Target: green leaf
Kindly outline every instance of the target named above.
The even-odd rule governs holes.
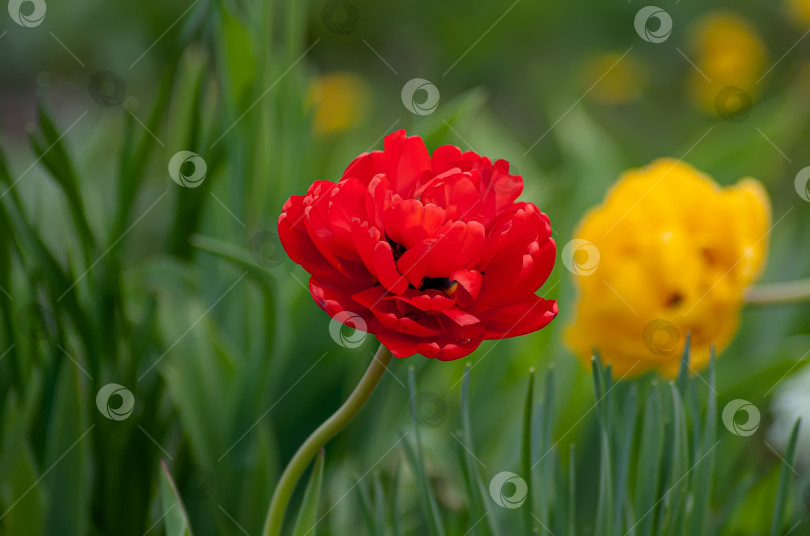
[[[216,49],[221,55],[217,62],[221,70],[219,79],[222,83],[227,97],[226,102],[239,106],[238,114],[243,111],[240,105],[244,102],[250,87],[256,77],[255,59],[250,34],[244,23],[231,13],[223,2],[220,11],[220,23],[218,34],[220,46]]]
[[[717,417],[717,396],[715,376],[715,359],[714,350],[712,346],[708,370],[707,405],[703,436],[701,442],[700,449],[696,449],[695,454],[702,459],[695,469],[696,474],[693,483],[693,507],[689,527],[689,534],[703,534],[707,532],[707,516],[710,504],[715,474],[715,448]],[[693,414],[693,419],[698,419],[697,415]]]
[[[412,420],[412,428],[415,438],[415,444],[413,448],[408,441],[404,442],[406,452],[417,476],[421,488],[420,499],[423,511],[427,519],[430,534],[434,536],[445,536],[435,497],[427,476],[421,446],[421,436],[417,419],[415,375],[414,368],[410,367],[408,373],[409,404]]]
[[[312,536],[316,536],[316,527],[318,509],[323,482],[323,478],[325,461],[325,452],[322,447],[312,467],[312,469],[293,531],[293,536],[304,536],[308,534]]]
[[[650,392],[647,399],[644,414],[637,474],[636,491],[636,518],[631,528],[636,536],[651,536],[655,522],[655,511],[657,498],[659,493],[660,471],[660,462],[663,450],[664,432],[662,404],[660,391],[656,384]]]
[[[49,534],[58,534],[66,536],[86,536],[89,532],[89,506],[90,492],[88,488],[89,476],[89,450],[92,438],[88,437],[96,425],[87,426],[83,413],[82,402],[88,398],[86,391],[82,393],[78,369],[69,361],[62,360],[48,430],[44,461],[44,467],[50,470],[45,477],[43,484],[48,494],[48,507],[45,519],[45,532]]]
[[[792,478],[790,473],[794,471],[792,467],[801,422],[800,418],[795,424],[792,430],[780,473],[778,490],[773,513],[770,534],[772,536],[777,536],[782,533],[782,527],[784,522],[784,518],[788,495],[788,489]]]
[[[35,407],[31,402],[36,402],[41,390],[37,387],[29,390],[29,399],[24,403],[18,402],[16,394],[12,391],[6,399],[2,423],[2,434],[0,442],[0,473],[3,477],[0,487],[0,535],[5,536],[29,535],[36,536],[42,534],[45,509],[45,500],[43,486],[38,485],[39,476],[37,472],[34,454],[25,437],[30,428],[33,417],[31,409]],[[30,394],[35,395],[32,401]],[[38,386],[40,382],[33,382]]]
[[[524,405],[521,450],[521,465],[523,474],[529,478],[531,474],[531,441],[532,433],[531,429],[532,421],[532,409],[534,405],[534,367],[529,369],[529,378],[527,391]],[[533,504],[532,490],[530,486],[528,499],[527,500],[528,506],[523,509],[524,513],[524,526],[527,533],[530,533],[534,524],[530,505]]]
[[[477,466],[478,462],[473,455],[474,451],[469,405],[469,386],[471,365],[468,361],[463,376],[461,390],[461,407],[462,433],[458,441],[461,452],[470,501],[470,514],[471,522],[475,523],[482,519],[476,526],[480,534],[487,536],[497,533],[492,507],[488,493],[484,486]]]
[[[632,508],[627,491],[627,484],[629,476],[630,460],[635,432],[638,392],[637,386],[633,385],[627,393],[622,411],[623,423],[617,423],[615,432],[619,434],[615,439],[617,447],[615,453],[617,458],[616,463],[614,505],[613,534],[620,534],[622,529],[622,521],[625,508]]]
[[[671,463],[669,477],[661,505],[663,509],[665,524],[660,526],[662,535],[678,534],[680,525],[685,517],[687,480],[690,469],[688,455],[688,439],[686,423],[682,399],[675,384],[671,382],[669,384],[673,410],[672,421],[672,429],[673,433],[672,440]]]
[[[191,536],[192,534],[187,514],[176,486],[171,477],[165,463],[161,461],[160,481],[161,499],[164,526],[166,531],[166,536]]]

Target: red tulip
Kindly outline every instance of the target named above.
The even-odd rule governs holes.
[[[402,129],[385,137],[384,150],[361,154],[345,170],[339,182],[315,181],[304,196],[293,196],[285,203],[278,225],[280,241],[290,257],[312,275],[308,284],[314,300],[329,316],[347,320],[356,314],[364,320],[369,331],[398,358],[418,354],[443,360],[459,359],[476,349],[483,339],[500,339],[531,333],[547,325],[558,314],[557,301],[540,298],[534,292],[545,282],[555,262],[556,250],[548,217],[532,203],[514,202],[523,189],[522,176],[509,174],[509,163],[503,160],[492,161],[471,151],[463,152],[452,144],[439,147],[430,156],[420,136],[408,137]]]

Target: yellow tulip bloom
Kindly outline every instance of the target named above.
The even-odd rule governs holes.
[[[362,121],[368,112],[371,93],[368,85],[362,77],[346,72],[338,72],[322,76],[313,82],[308,92],[307,99],[308,104],[314,107],[314,131],[321,136],[340,132],[350,129]]]
[[[752,26],[743,18],[735,14],[727,12],[715,12],[700,19],[691,29],[691,44],[689,48],[696,54],[695,61],[700,71],[691,70],[689,84],[691,93],[701,107],[710,112],[716,111],[724,116],[742,115],[750,105],[757,86],[757,82],[763,73],[766,66],[767,55],[765,47]],[[736,92],[726,88],[735,88]]]
[[[691,364],[696,369],[708,364],[711,344],[719,351],[727,346],[737,330],[744,290],[758,278],[766,258],[771,215],[768,196],[758,180],[747,178],[730,187],[721,188],[710,178],[688,165],[669,159],[660,159],[643,168],[628,171],[617,182],[602,205],[591,210],[582,220],[573,240],[563,250],[563,263],[573,272],[579,293],[574,322],[566,331],[566,341],[573,351],[588,361],[596,348],[617,376],[635,375],[654,369],[670,377],[677,374],[687,332],[691,334]]]

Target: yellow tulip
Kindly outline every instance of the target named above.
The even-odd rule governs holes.
[[[308,92],[307,99],[308,104],[314,107],[314,129],[317,134],[324,135],[335,133],[347,130],[361,122],[366,116],[371,93],[367,83],[359,76],[345,72],[339,72],[322,76],[313,82]]]
[[[810,25],[810,0],[785,0],[785,3],[792,18],[800,24],[805,26]]]
[[[619,105],[635,100],[643,93],[647,85],[647,79],[642,65],[630,57],[622,57],[620,53],[611,52],[597,54],[585,63],[582,73],[583,85],[585,89],[596,81],[600,81],[592,87],[591,97],[606,104]]]
[[[691,93],[699,105],[707,111],[742,113],[746,110],[737,109],[749,107],[757,86],[757,82],[763,73],[766,65],[767,54],[765,48],[753,27],[743,18],[735,14],[727,12],[715,12],[700,19],[691,30],[691,44],[689,48],[695,56],[695,62],[700,71],[691,69],[689,84]],[[741,97],[741,92],[723,91],[727,88],[739,88],[749,95]],[[734,102],[727,102],[731,97]]]
[[[566,330],[566,340],[571,349],[583,359],[589,360],[596,348],[617,376],[636,375],[649,370],[657,370],[670,377],[677,373],[687,333],[691,334],[691,363],[696,370],[708,364],[711,344],[720,352],[728,345],[737,330],[744,290],[758,278],[766,258],[771,215],[768,196],[758,180],[747,178],[730,187],[721,188],[710,178],[688,165],[669,159],[660,159],[646,167],[626,172],[608,194],[603,204],[585,215],[572,241],[562,250],[563,263],[573,272],[579,295],[574,322]]]

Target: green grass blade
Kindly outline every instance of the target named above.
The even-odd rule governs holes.
[[[696,474],[692,488],[693,506],[689,527],[689,534],[703,534],[708,531],[707,520],[715,474],[715,454],[713,450],[715,446],[717,421],[717,397],[715,371],[715,362],[714,349],[712,348],[708,371],[707,404],[706,413],[700,449],[696,449],[695,453],[700,456],[705,456],[695,470]],[[693,414],[692,418],[697,420],[698,416]]]
[[[570,445],[569,467],[568,486],[569,484],[568,495],[568,508],[567,531],[567,536],[576,536],[576,452],[575,443]]]
[[[534,367],[529,369],[529,378],[527,391],[524,406],[522,425],[521,460],[522,474],[527,476],[528,479],[531,474],[531,452],[532,454],[531,441],[532,410],[534,403]],[[527,501],[527,505],[523,508],[524,518],[524,527],[527,533],[531,533],[534,523],[532,517],[533,491],[530,486]]]
[[[459,445],[463,450],[463,464],[471,493],[470,517],[473,524],[482,519],[486,520],[475,525],[478,531],[482,536],[489,536],[498,532],[495,524],[491,501],[483,484],[477,468],[478,461],[473,457],[474,447],[470,420],[469,401],[469,386],[471,365],[467,362],[462,380],[461,393],[461,406],[462,436],[460,440],[464,446]]]
[[[635,430],[638,394],[638,387],[634,384],[627,393],[622,410],[622,424],[617,423],[616,430],[620,435],[616,438],[616,463],[613,530],[613,534],[620,534],[622,529],[622,521],[624,517],[624,511],[627,506],[631,506],[627,489],[631,455]]]
[[[788,490],[792,478],[790,473],[793,472],[792,464],[794,459],[795,452],[801,420],[797,420],[792,430],[780,473],[778,490],[774,508],[770,532],[770,536],[779,536],[782,532],[782,527],[784,522],[784,518],[788,495]]]
[[[414,368],[410,367],[408,373],[409,403],[412,420],[412,429],[415,439],[415,447],[411,447],[410,442],[405,442],[407,452],[419,481],[422,491],[420,498],[431,536],[445,536],[438,510],[438,506],[427,476],[421,446],[421,435],[417,419],[415,375]]]
[[[163,512],[163,522],[165,529],[166,536],[191,536],[192,534],[189,519],[176,486],[169,473],[168,469],[163,461],[161,461],[160,481],[161,501]]]
[[[664,435],[663,423],[664,419],[660,389],[655,385],[649,394],[645,406],[636,479],[636,518],[630,529],[637,536],[651,536],[656,519],[655,510],[660,480],[660,462],[663,451]]]
[[[306,536],[304,535],[316,536],[316,528],[318,509],[323,481],[325,458],[325,452],[322,447],[313,465],[294,527],[293,536]]]
[[[359,478],[359,475],[355,474],[354,480],[358,482],[358,490],[360,497],[360,510],[367,530],[369,535],[375,535],[374,503],[365,480]]]
[[[661,504],[664,522],[660,527],[662,535],[671,535],[679,533],[680,524],[685,516],[688,484],[687,478],[690,470],[688,452],[688,436],[682,398],[676,385],[672,381],[669,385],[673,411],[672,416],[672,441],[671,462],[667,486]]]

